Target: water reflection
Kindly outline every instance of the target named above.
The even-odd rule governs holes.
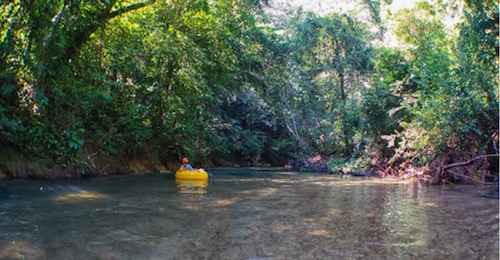
[[[55,259],[318,259],[498,259],[498,199],[485,198],[477,189],[421,186],[417,183],[405,182],[386,183],[365,178],[350,178],[327,175],[286,173],[248,169],[225,169],[220,171],[214,170],[214,177],[208,181],[177,181],[164,175],[116,176],[67,182],[32,181],[0,181],[0,258]]]
[[[180,194],[203,194],[207,193],[208,180],[204,179],[206,180],[176,180],[179,195]]]

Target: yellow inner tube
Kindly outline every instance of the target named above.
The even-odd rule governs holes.
[[[176,179],[189,180],[204,180],[208,179],[208,175],[206,171],[202,169],[195,169],[193,170],[179,170],[175,173],[175,177]]]

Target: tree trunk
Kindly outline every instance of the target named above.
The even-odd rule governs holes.
[[[344,105],[341,112],[342,122],[342,127],[343,137],[345,145],[345,148],[344,153],[345,157],[349,157],[351,153],[349,138],[348,139],[347,131],[346,114],[345,107],[346,103],[345,84],[344,79],[345,81],[345,76],[343,70],[339,73],[340,79],[340,87],[342,104]]]

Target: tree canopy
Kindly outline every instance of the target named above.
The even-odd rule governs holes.
[[[390,5],[392,1],[358,1],[368,6],[375,29],[354,15],[334,13],[322,16],[298,9],[290,13],[276,25],[262,9],[268,2],[251,0],[127,1],[11,1],[1,3],[0,68],[0,148],[8,149],[28,160],[43,160],[49,165],[86,168],[99,156],[117,156],[126,160],[142,156],[167,167],[186,155],[203,165],[282,165],[305,158],[315,158],[327,162],[332,171],[364,171],[398,175],[408,167],[426,168],[451,151],[481,155],[498,147],[498,84],[498,1],[465,0],[454,6],[441,1],[417,3],[412,9],[402,9],[385,20],[381,19],[381,5]],[[401,43],[399,47],[382,46],[375,43],[390,29]],[[451,9],[462,19],[452,29],[440,19]]]

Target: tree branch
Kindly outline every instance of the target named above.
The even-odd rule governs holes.
[[[144,7],[155,3],[157,1],[153,0],[148,0],[150,1],[138,3],[129,5],[129,6],[124,7],[117,10],[109,13],[105,16],[106,20],[107,21],[115,17],[128,12],[139,9]]]
[[[489,157],[497,157],[500,155],[498,154],[487,154],[489,155],[484,155],[475,157],[467,161],[463,162],[455,163],[443,166],[441,168],[443,171],[448,169],[451,168],[455,167],[464,166],[469,164],[476,160],[483,159]]]
[[[51,44],[52,39],[54,34],[58,27],[62,17],[64,13],[67,9],[69,5],[70,4],[66,2],[68,1],[65,1],[62,8],[61,8],[60,12],[56,14],[56,15],[52,20],[52,27],[50,31],[43,41],[43,46],[45,47]],[[49,46],[52,47],[54,46]]]
[[[81,47],[99,27],[103,26],[107,22],[111,19],[122,14],[142,8],[155,3],[155,0],[150,0],[148,1],[130,5],[119,9],[115,11],[111,12],[110,11],[114,4],[115,3],[110,4],[106,9],[96,16],[94,21],[88,26],[83,26],[85,27],[75,29],[73,38],[74,43],[72,46],[68,46],[65,52],[64,60],[69,61],[80,49]]]

